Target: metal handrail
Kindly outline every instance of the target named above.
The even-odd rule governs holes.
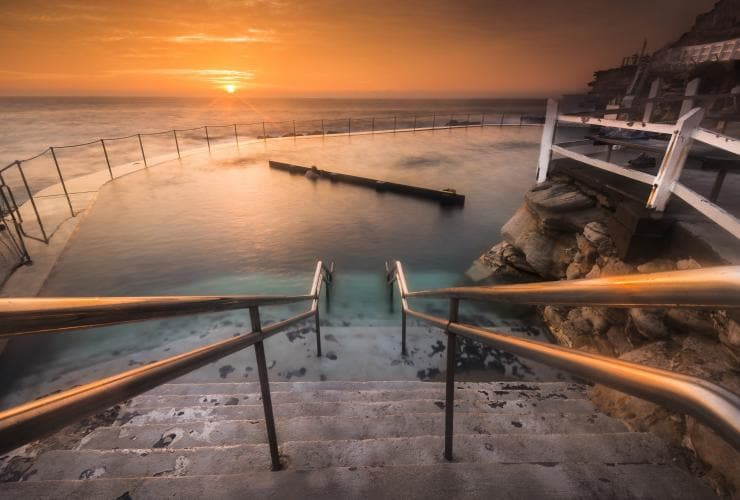
[[[722,267],[683,271],[560,282],[452,288],[409,292],[402,264],[397,260],[393,266],[386,265],[388,285],[397,284],[402,302],[402,353],[406,354],[405,335],[407,314],[445,330],[448,336],[446,386],[445,457],[452,461],[452,437],[454,402],[454,375],[456,348],[456,335],[461,335],[627,393],[692,415],[707,425],[740,451],[740,396],[718,385],[703,379],[567,348],[519,338],[458,322],[459,300],[464,299],[510,302],[526,304],[605,305],[612,307],[656,306],[733,308],[740,307],[740,266]],[[447,298],[450,302],[450,316],[446,319],[411,309],[408,304],[408,298]]]
[[[280,463],[269,386],[263,341],[290,326],[313,316],[316,320],[318,352],[320,357],[320,340],[318,302],[322,282],[332,283],[333,262],[328,268],[319,260],[309,294],[292,296],[184,297],[91,298],[77,299],[9,299],[0,301],[0,320],[8,318],[19,329],[15,333],[3,321],[3,331],[10,335],[20,335],[69,330],[77,320],[83,328],[141,321],[162,317],[249,308],[252,331],[237,336],[54,394],[0,412],[0,453],[4,453],[33,440],[52,433],[89,415],[142,393],[251,345],[255,346],[260,384],[273,469],[280,470]],[[259,312],[259,306],[292,303],[311,300],[311,306],[305,311],[287,319],[262,327]],[[23,321],[22,315],[30,313],[34,316],[30,321]],[[131,314],[134,319],[126,319],[126,314]],[[40,306],[34,311],[34,302]],[[146,306],[150,299],[151,307]]]

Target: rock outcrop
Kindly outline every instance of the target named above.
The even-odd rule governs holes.
[[[690,256],[680,259],[662,257],[629,263],[619,259],[608,229],[608,222],[613,210],[604,197],[579,185],[568,177],[559,176],[534,188],[525,195],[525,202],[502,228],[502,241],[477,260],[469,277],[503,277],[524,281],[539,279],[577,279],[697,268],[701,265]],[[564,346],[708,379],[740,394],[740,318],[726,311],[710,311],[676,308],[646,308],[564,307],[551,305],[540,308],[541,315],[557,342]],[[705,477],[719,493],[733,495],[740,495],[740,460],[737,452],[709,429],[686,415],[677,414],[654,404],[605,387],[597,385],[591,392],[592,399],[602,410],[621,419],[633,430],[651,430],[672,444],[687,449],[706,465]]]

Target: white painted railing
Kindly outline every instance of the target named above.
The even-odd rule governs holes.
[[[723,209],[679,182],[691,144],[695,140],[740,156],[740,140],[704,129],[699,126],[704,114],[703,108],[695,108],[680,117],[676,124],[662,124],[559,114],[557,101],[550,99],[548,103],[536,178],[538,183],[545,182],[553,153],[636,181],[651,185],[652,190],[646,202],[646,207],[659,211],[664,211],[671,194],[676,195],[708,218],[735,236],[740,240],[740,220]],[[553,143],[558,123],[588,126],[599,126],[630,130],[636,130],[671,135],[658,174],[653,175],[579,153]]]

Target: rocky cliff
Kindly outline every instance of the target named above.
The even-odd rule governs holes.
[[[621,260],[607,226],[615,208],[605,196],[567,176],[556,175],[549,181],[535,187],[526,193],[524,203],[501,230],[503,240],[475,261],[468,274],[474,281],[498,280],[529,281],[547,279],[572,279],[695,268],[701,265],[688,254],[680,258],[654,257],[648,260],[636,257],[630,261]],[[672,308],[664,309],[545,306],[539,312],[560,345],[709,379],[740,394],[740,318],[726,311],[704,311]],[[705,468],[699,471],[720,493],[736,496],[740,494],[740,455],[707,428],[690,417],[674,413],[646,401],[597,385],[590,392],[592,400],[606,413],[620,418],[634,431],[649,430],[698,457]]]

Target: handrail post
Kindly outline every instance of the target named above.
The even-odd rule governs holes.
[[[485,113],[482,113],[481,118],[481,128],[483,128],[485,124]]]
[[[292,121],[293,129],[293,137],[295,140],[296,136],[296,127],[295,120]]]
[[[455,116],[453,112],[450,117],[450,120],[448,126],[448,128],[450,131],[453,126],[454,116]]]
[[[469,128],[470,120],[470,116],[472,115],[468,114],[466,120],[465,129]]]
[[[397,116],[394,116],[394,130],[393,128],[394,134],[396,133],[397,125]]]
[[[416,115],[415,117],[414,115],[413,129],[414,133],[416,131],[417,119]]]
[[[115,179],[114,178],[112,171],[111,166],[104,141],[104,139],[101,139],[101,143],[105,158],[106,162],[109,172],[111,180]]]
[[[325,129],[324,124],[324,120],[322,117],[321,121],[321,125],[322,137],[325,137]]]
[[[352,135],[351,134],[351,118],[348,118],[348,136]]]
[[[44,239],[45,244],[49,242],[49,239],[47,235],[41,218],[39,212],[28,183],[24,171],[23,173],[22,164],[20,160],[16,160],[16,164],[18,168],[21,178],[23,182],[30,201],[38,222],[40,230]],[[25,235],[25,228],[24,230],[23,230]]]
[[[548,99],[547,104],[547,112],[542,134],[539,154],[538,165],[536,173],[536,183],[539,184],[547,180],[548,170],[552,155],[552,147],[555,136],[555,130],[557,125],[558,115],[558,109],[559,105],[557,100],[552,99]]]
[[[173,134],[175,142],[178,158],[179,160],[181,157],[181,156],[178,139],[177,136],[176,131],[177,130],[173,129]]]
[[[402,308],[401,314],[402,328],[402,337],[401,341],[402,345],[402,355],[407,357],[407,344],[406,340],[407,334],[407,315],[405,309]]]
[[[237,124],[236,123],[233,125],[234,129],[235,140],[236,142],[237,148],[239,148],[239,141],[237,128]]]
[[[454,386],[457,348],[456,343],[456,335],[447,330],[448,342],[447,340],[446,379],[445,421],[445,445],[444,456],[446,460],[453,461],[453,432],[454,410]],[[455,323],[458,321],[459,311],[459,299],[455,298],[451,298],[449,302],[449,323]]]
[[[61,184],[69,206],[70,212],[72,217],[75,217],[75,215],[67,188],[54,150],[54,147],[50,147],[54,163],[60,179]]]
[[[317,354],[318,358],[322,356],[321,340],[320,319],[318,300],[317,296],[316,298],[315,323],[316,334]]]
[[[436,129],[435,128],[436,122],[436,113],[433,113],[433,117],[432,130]]]
[[[208,127],[206,126],[204,126],[205,132],[205,136],[207,143],[209,153],[211,152],[211,148],[210,139],[208,132]]]
[[[371,132],[371,134],[374,134],[375,130],[375,117],[372,117]]]
[[[266,144],[267,138],[265,126],[265,123],[264,121],[262,122],[263,138],[263,139]]]
[[[503,126],[504,124],[505,112],[502,112],[500,121],[499,126]]]
[[[679,118],[676,124],[676,129],[669,142],[658,173],[655,178],[652,190],[647,202],[647,207],[661,211],[665,210],[674,186],[680,177],[692,142],[691,134],[700,124],[704,114],[702,108],[695,108]]]
[[[254,344],[258,370],[261,393],[262,398],[270,452],[271,458],[271,467],[273,471],[281,470],[281,467],[272,404],[263,341],[259,341]],[[258,307],[249,307],[252,332],[259,334],[262,330]]]
[[[141,134],[137,134],[139,145],[140,143],[140,149],[142,154],[142,158],[145,166],[146,167],[148,168],[148,165],[143,146],[142,137],[141,139]]]

